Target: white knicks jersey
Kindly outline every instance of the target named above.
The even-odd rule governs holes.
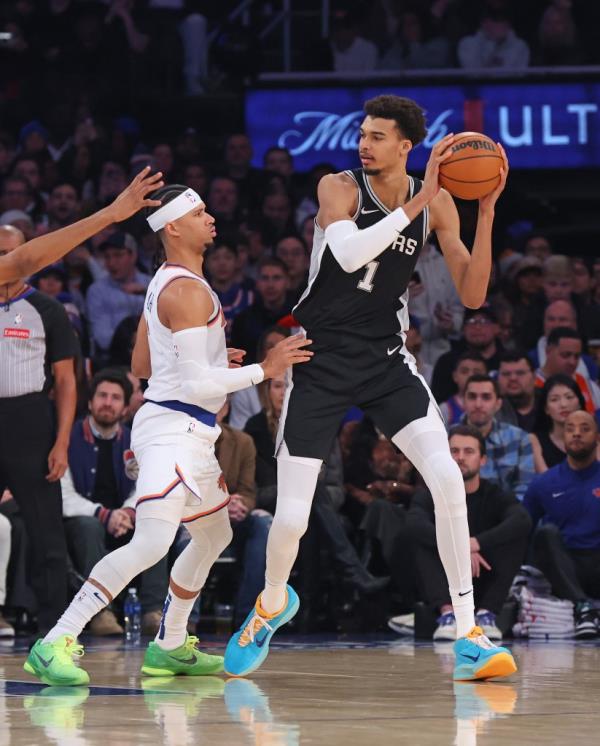
[[[213,300],[214,309],[208,321],[207,362],[211,368],[228,368],[224,315],[218,298],[204,278],[180,265],[164,263],[158,270],[148,286],[144,307],[144,314],[147,326],[152,372],[144,395],[147,400],[158,402],[176,400],[190,404],[194,404],[214,413],[218,412],[225,402],[225,398],[221,397],[191,402],[185,395],[182,389],[172,331],[161,323],[158,314],[158,301],[161,293],[167,285],[179,278],[190,278],[203,284],[210,293]]]

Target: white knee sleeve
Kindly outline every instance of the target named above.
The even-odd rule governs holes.
[[[192,539],[177,559],[171,571],[171,577],[177,585],[189,591],[199,591],[203,587],[211,567],[223,551],[230,543],[233,535],[227,510],[223,509],[209,519],[200,519],[186,525]]]
[[[298,542],[307,529],[310,512],[315,489],[322,463],[319,459],[291,456],[284,443],[281,448],[277,459],[278,469],[278,480],[277,503],[272,530],[277,525],[277,531],[286,536],[288,540]]]
[[[168,522],[152,518],[139,518],[132,539],[127,545],[112,552],[97,563],[90,574],[90,578],[99,582],[114,597],[119,594],[128,583],[139,574],[155,564],[166,555],[174,539],[178,527]]]

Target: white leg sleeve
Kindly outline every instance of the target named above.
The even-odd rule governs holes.
[[[9,520],[4,515],[0,515],[0,606],[4,605],[6,598],[7,576],[11,550],[11,525]]]
[[[322,461],[318,459],[290,456],[284,442],[280,448],[277,460],[278,464],[278,487],[276,511],[267,542],[266,581],[265,589],[261,596],[261,606],[267,613],[274,613],[280,610],[285,602],[285,587],[298,552],[299,542],[307,528],[312,501]]]
[[[165,601],[161,623],[155,641],[164,650],[173,650],[185,642],[188,619],[198,594],[203,587],[211,567],[222,552],[232,540],[232,531],[227,510],[224,509],[209,517],[185,524],[191,536],[191,540],[177,559],[171,571],[171,582],[187,591],[196,593],[192,598],[179,598],[171,584]]]
[[[391,440],[409,459],[420,473],[431,493],[435,507],[436,531],[438,550],[448,580],[450,593],[457,622],[457,632],[459,637],[466,635],[474,625],[474,607],[470,552],[470,538],[467,515],[465,487],[459,467],[451,457],[446,430],[434,405],[430,403],[427,415],[411,423],[398,432]]]

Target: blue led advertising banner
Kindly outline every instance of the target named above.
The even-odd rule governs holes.
[[[471,130],[483,132],[505,145],[512,168],[532,168],[591,167],[600,165],[600,83],[534,83],[464,84],[400,87],[347,87],[251,90],[246,97],[246,125],[255,149],[254,164],[261,167],[264,152],[274,144],[286,148],[293,154],[296,170],[306,170],[319,163],[328,162],[341,169],[359,166],[357,154],[358,130],[363,117],[362,104],[366,99],[382,93],[393,93],[415,99],[426,112],[428,135],[423,144],[417,147],[410,157],[409,164],[413,169],[423,169],[433,144],[447,133]]]

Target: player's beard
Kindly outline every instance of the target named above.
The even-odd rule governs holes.
[[[377,176],[381,174],[382,171],[383,170],[379,168],[375,168],[363,167],[363,171],[366,175],[371,176]]]

